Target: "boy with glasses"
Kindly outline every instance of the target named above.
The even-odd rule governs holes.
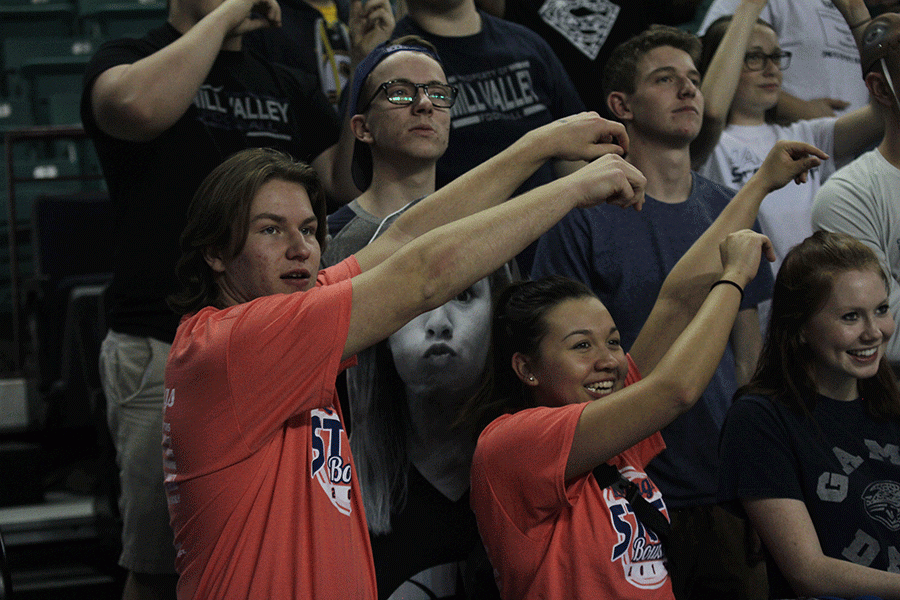
[[[359,65],[354,76],[349,101],[350,128],[355,138],[351,171],[355,185],[363,193],[329,217],[329,232],[332,237],[323,256],[323,265],[336,264],[368,243],[386,218],[400,211],[410,203],[435,191],[436,162],[446,151],[450,130],[450,109],[456,100],[456,89],[447,84],[442,65],[432,45],[415,36],[406,36],[378,46]]]
[[[376,377],[382,386],[391,369],[405,365],[377,360],[374,348],[358,354],[358,365],[347,370],[347,394],[352,422],[351,444],[355,455],[362,456],[357,466],[367,511],[380,598],[388,598],[413,579],[424,579],[434,592],[442,583],[455,590],[457,566],[479,564],[468,559],[482,551],[475,521],[468,504],[468,469],[472,448],[469,432],[452,428],[453,415],[437,415],[427,406],[396,427],[404,431],[396,436],[404,440],[396,450],[392,439],[379,439],[384,427],[369,407]],[[350,125],[356,138],[352,170],[355,183],[364,193],[328,218],[332,238],[323,254],[323,265],[332,266],[357,252],[386,231],[404,211],[435,191],[436,162],[446,150],[451,127],[450,113],[459,92],[448,84],[442,65],[432,45],[418,36],[404,36],[376,48],[357,68],[350,98]],[[504,173],[507,196],[548,159],[554,158],[549,147],[535,146],[535,160],[526,161],[520,174]],[[404,432],[414,424],[430,429],[422,441]],[[410,459],[413,446],[432,458],[426,462]],[[486,328],[472,335],[485,340],[489,333]],[[489,568],[481,580],[493,587]],[[403,404],[406,415],[406,402],[399,393],[396,401]],[[383,483],[386,478],[394,484],[388,490]],[[619,124],[607,123],[623,132]],[[443,444],[438,452],[436,439]]]

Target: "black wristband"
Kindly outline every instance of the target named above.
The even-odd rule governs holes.
[[[741,296],[741,301],[743,301],[744,295],[744,290],[740,285],[733,281],[725,279],[721,279],[712,284],[710,290],[721,284],[728,284],[733,286],[740,292]]]

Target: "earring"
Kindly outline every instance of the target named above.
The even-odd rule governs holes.
[[[529,375],[528,379],[530,382],[534,382],[535,380],[535,379],[533,375]]]

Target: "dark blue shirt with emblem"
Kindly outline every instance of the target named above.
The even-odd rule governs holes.
[[[728,502],[745,498],[788,498],[805,502],[825,555],[882,570],[897,571],[900,566],[900,424],[897,420],[877,420],[870,415],[863,400],[839,401],[819,395],[810,405],[811,414],[790,408],[787,404],[764,396],[748,395],[737,399],[728,413],[721,440],[720,499]]]

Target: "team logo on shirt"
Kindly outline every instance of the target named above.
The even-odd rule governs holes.
[[[612,562],[617,562],[622,566],[626,580],[636,587],[642,589],[657,589],[666,582],[667,572],[664,562],[665,557],[662,545],[658,537],[638,520],[627,500],[608,486],[603,491],[604,497],[611,513],[612,523],[618,535],[617,543],[613,547],[611,558]],[[622,472],[623,476],[635,483],[643,496],[664,514],[668,517],[661,493],[645,475],[627,466]]]
[[[900,484],[893,481],[878,481],[870,484],[861,495],[868,515],[885,526],[891,531],[895,532],[900,530]]]
[[[343,425],[335,412],[328,409],[312,409],[311,414],[311,437],[312,451],[311,476],[317,480],[333,504],[342,514],[349,515],[352,511],[350,496],[352,473],[352,464],[349,457],[349,447]]]
[[[546,0],[538,12],[544,22],[551,26],[587,57],[592,60],[596,58],[610,33],[620,11],[620,7],[609,0]]]

